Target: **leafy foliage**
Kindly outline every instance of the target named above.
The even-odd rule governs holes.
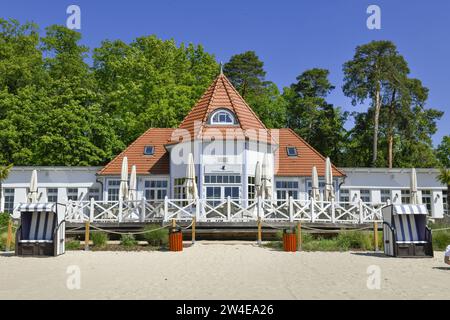
[[[151,231],[144,234],[145,241],[146,240],[150,245],[155,246],[164,246],[168,244],[169,235],[168,234],[168,230],[164,228],[165,229],[160,229],[161,227],[160,225],[154,224],[153,225],[149,225],[145,227],[144,231]]]
[[[153,35],[137,38],[129,43],[107,40],[92,51],[81,43],[81,33],[56,25],[47,27],[41,37],[34,23],[20,24],[17,20],[0,20],[0,165],[104,165],[150,127],[177,127],[220,70],[214,56],[206,52],[201,45],[178,44],[173,40],[162,40]],[[438,165],[449,167],[449,136],[445,137],[437,149],[433,149],[431,138],[437,130],[436,121],[442,117],[442,111],[426,107],[428,89],[417,79],[410,79],[408,65],[393,43],[388,41],[375,41],[356,48],[354,58],[344,64],[344,93],[356,103],[370,102],[368,109],[350,114],[326,101],[335,88],[328,80],[329,70],[315,68],[302,72],[293,84],[281,90],[274,83],[267,80],[263,62],[253,50],[234,55],[224,66],[224,72],[268,128],[292,128],[321,153],[332,158],[334,163],[341,166],[379,166],[430,167]],[[343,126],[351,115],[355,125],[348,132]],[[85,62],[88,57],[92,57],[92,67]]]

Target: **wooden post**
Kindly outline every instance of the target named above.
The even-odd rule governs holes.
[[[377,251],[378,251],[379,247],[378,249],[378,224],[375,220],[374,225],[374,250]]]
[[[176,226],[176,220],[174,219],[172,219],[172,227],[175,228]]]
[[[301,251],[302,249],[302,235],[301,222],[298,222],[297,225],[297,251]]]
[[[88,251],[89,249],[90,233],[90,223],[91,222],[87,221],[85,223],[85,251]]]
[[[192,226],[192,244],[195,244],[196,240],[196,217],[193,217]]]
[[[258,220],[258,245],[261,245],[262,243],[262,224],[261,217],[259,217]]]
[[[6,246],[6,251],[10,251],[10,249],[12,241],[13,234],[12,230],[13,224],[13,222],[11,218],[8,223],[7,239]]]

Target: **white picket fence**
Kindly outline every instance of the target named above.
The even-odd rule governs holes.
[[[260,218],[267,221],[291,222],[295,221],[325,223],[344,223],[357,224],[383,221],[381,210],[384,205],[365,203],[360,200],[355,202],[317,201],[313,199],[307,200],[296,200],[291,197],[283,201],[277,200],[255,199],[236,199],[228,198],[224,200],[202,199],[189,200],[181,199],[170,199],[166,197],[163,201],[155,202],[144,199],[131,201],[69,201],[66,206],[66,222],[109,222],[113,223],[126,222],[157,222],[174,220],[181,221],[190,221],[195,217],[197,222],[242,222],[255,221]]]

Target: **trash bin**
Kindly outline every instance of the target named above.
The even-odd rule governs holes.
[[[170,228],[169,231],[169,250],[172,251],[182,251],[183,249],[183,245],[182,232],[181,228]]]
[[[295,229],[284,229],[283,236],[283,245],[284,251],[289,252],[296,252],[297,250],[297,239],[295,231]]]

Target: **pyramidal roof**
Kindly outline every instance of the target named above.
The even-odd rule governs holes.
[[[264,131],[268,137],[266,139],[270,140],[270,135],[269,131],[251,108],[245,101],[231,83],[222,72],[214,81],[184,119],[178,128],[187,130],[194,139],[200,138],[206,135],[209,128],[219,129],[220,130],[233,128],[248,138],[256,138],[254,137]],[[210,114],[217,109],[227,109],[234,113],[237,121],[237,125],[210,125],[208,122]]]

